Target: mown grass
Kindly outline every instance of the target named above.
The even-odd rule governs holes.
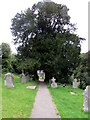
[[[37,83],[33,81],[26,83],[22,84],[20,81],[20,77],[18,75],[14,75],[15,87],[13,88],[5,88],[4,85],[4,75],[2,75],[2,99],[3,99],[2,104],[2,118],[29,118],[30,116],[30,115],[33,105],[37,91],[38,88],[38,83]],[[34,90],[28,89],[25,87],[29,85],[36,85],[37,87],[37,89]]]
[[[82,93],[83,95],[83,90],[79,89],[75,89],[69,86],[64,87],[60,85],[59,84],[58,88],[54,88],[54,89],[49,86],[51,85],[48,85],[48,87],[49,89],[53,100],[56,105],[58,111],[60,116],[62,117],[60,118],[88,118],[88,113],[83,111],[83,98]],[[76,93],[75,95],[71,95],[70,93],[71,91]]]
[[[2,116],[2,86],[1,75],[0,76],[0,120],[1,120]]]

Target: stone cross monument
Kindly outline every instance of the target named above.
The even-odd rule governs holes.
[[[52,81],[51,86],[52,88],[56,88],[57,87],[57,83],[55,83],[56,79],[54,77],[50,80]]]

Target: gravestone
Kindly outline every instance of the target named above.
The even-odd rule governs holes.
[[[38,70],[37,73],[39,77],[39,81],[44,81],[45,79],[45,72],[42,71],[44,70]]]
[[[78,95],[76,93],[71,91],[70,94],[73,95]]]
[[[21,79],[21,83],[26,83],[27,81],[27,79],[24,73],[22,73]]]
[[[81,82],[77,82],[77,79],[74,79],[73,84],[73,88],[78,88],[78,87],[80,83]]]
[[[54,77],[50,80],[52,81],[51,86],[53,88],[57,88],[57,83],[55,83],[56,79]]]
[[[14,78],[13,74],[9,73],[5,74],[5,78],[4,76],[5,82],[5,87],[12,88],[14,87]]]
[[[29,82],[30,80],[30,76],[28,75],[26,75],[26,82]]]
[[[18,75],[21,77],[19,78],[22,78],[22,74]]]
[[[36,86],[28,86],[25,88],[30,89],[34,89],[32,90],[36,89]]]
[[[85,111],[89,111],[90,113],[90,107],[89,109],[90,105],[89,107],[90,98],[89,94],[90,86],[87,86],[83,93],[84,100],[83,109]]]

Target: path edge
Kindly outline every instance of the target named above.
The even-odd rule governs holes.
[[[36,95],[35,97],[32,108],[30,115],[29,113],[29,117],[31,120],[31,116],[34,105],[36,99]],[[38,93],[39,87],[39,83],[37,88],[36,86],[37,90]],[[37,96],[37,93],[36,94]]]
[[[55,109],[56,113],[59,117],[61,120],[61,117],[58,111],[53,99],[49,89],[48,88],[47,86],[47,88],[48,90],[50,94],[52,101],[53,105]]]

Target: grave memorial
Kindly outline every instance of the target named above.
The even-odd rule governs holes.
[[[30,74],[26,75],[26,82],[29,82],[30,80],[30,76],[28,75]]]
[[[5,87],[12,88],[14,87],[14,78],[13,74],[9,73],[5,74],[4,81],[5,79]]]
[[[27,81],[26,77],[24,73],[22,73],[21,79],[21,83],[26,83]]]
[[[80,83],[80,80],[78,83],[76,77],[73,82],[73,88],[78,88]]]
[[[52,81],[51,86],[53,88],[57,88],[57,83],[55,82],[56,80],[54,77],[50,80]]]
[[[90,89],[90,86],[87,86],[83,93],[84,100],[83,109],[85,111],[89,111],[90,113],[90,107],[89,109],[90,105],[90,97],[89,93]]]

